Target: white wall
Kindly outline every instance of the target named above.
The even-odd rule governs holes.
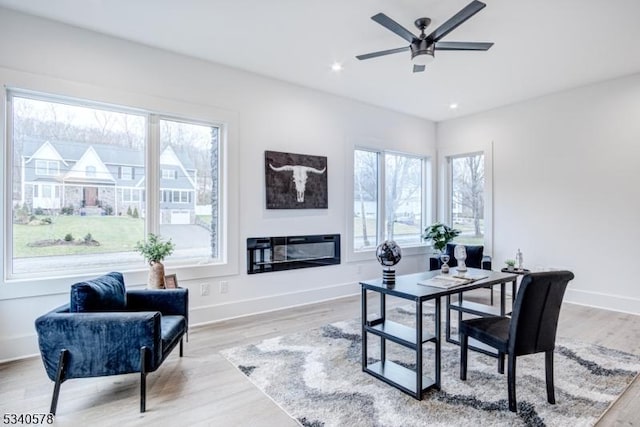
[[[191,288],[191,323],[199,323],[320,300],[359,292],[357,280],[379,276],[381,268],[374,260],[337,266],[246,276],[245,239],[251,236],[341,233],[345,249],[346,214],[351,208],[344,190],[351,179],[351,165],[344,161],[352,146],[362,141],[382,141],[391,149],[435,156],[435,123],[225,67],[182,56],[21,14],[0,8],[0,85],[33,85],[24,89],[73,88],[74,94],[91,98],[95,95],[112,102],[125,98],[134,103],[161,105],[183,104],[206,110],[223,111],[238,123],[233,130],[238,158],[231,162],[231,172],[238,179],[239,199],[230,214],[239,220],[239,231],[231,238],[237,240],[238,273],[223,277],[229,284],[229,293],[218,293],[220,276],[181,281],[180,285]],[[329,208],[325,210],[265,210],[263,159],[265,149],[328,156]],[[51,295],[0,300],[0,361],[38,352],[33,321],[40,314],[67,301],[66,292]],[[400,273],[414,272],[424,268],[425,256],[406,256],[397,268]],[[200,283],[208,283],[213,287],[210,297],[199,296]],[[128,284],[143,283],[141,273],[128,278]],[[1,283],[2,287],[34,285],[29,283]],[[178,272],[179,279],[191,277],[188,271]]]
[[[640,227],[640,75],[634,75],[540,98],[464,118],[437,123],[438,150],[476,150],[479,145],[493,142],[493,205],[494,219],[493,246],[494,264],[499,267],[506,258],[514,258],[518,247],[523,251],[526,267],[543,268],[568,268],[576,275],[567,292],[566,301],[640,314],[640,289],[638,279]]]

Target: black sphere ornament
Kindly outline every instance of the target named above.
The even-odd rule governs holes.
[[[383,284],[390,286],[395,285],[395,271],[391,267],[399,263],[402,257],[400,248],[394,240],[387,240],[379,245],[376,250],[376,256],[381,265],[386,268],[383,271]]]

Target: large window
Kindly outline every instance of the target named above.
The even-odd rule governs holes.
[[[360,148],[354,151],[353,247],[355,252],[371,250],[384,240],[394,240],[402,247],[422,245],[421,235],[425,221],[426,161],[425,157]]]
[[[152,112],[26,92],[9,90],[7,94],[8,136],[5,151],[11,155],[10,196],[6,197],[7,236],[4,249],[9,256],[7,276],[11,278],[45,276],[57,272],[123,270],[142,267],[143,259],[134,249],[136,242],[143,240],[149,231],[176,242],[176,250],[166,263],[199,263],[216,261],[221,258],[219,231],[218,173],[219,127],[211,124],[167,117]],[[166,191],[178,195],[167,202],[162,196],[145,199],[144,194],[161,195]],[[149,177],[148,170],[158,171],[157,179]],[[171,178],[164,177],[164,170],[171,170]]]
[[[454,228],[461,230],[461,234],[456,238],[456,242],[467,244],[484,244],[485,225],[484,220],[484,189],[485,185],[484,160],[484,154],[479,153],[448,157],[450,176],[450,187],[449,202],[450,222]]]

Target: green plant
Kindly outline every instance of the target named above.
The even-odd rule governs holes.
[[[133,218],[139,218],[139,213],[137,207],[134,207],[134,209],[132,215]]]
[[[137,241],[135,248],[150,264],[160,262],[166,257],[172,254],[175,247],[170,238],[168,241],[162,241],[160,237],[152,233],[150,233],[146,242]]]
[[[72,215],[74,212],[74,208],[72,204],[67,205],[69,206],[63,207],[62,206],[60,213],[63,215]]]
[[[68,242],[72,242],[73,241],[73,237],[71,233],[67,233],[64,237],[64,241]]]
[[[509,267],[514,267],[516,263],[516,261],[512,259],[507,259],[506,261],[505,259],[505,264]]]
[[[426,228],[422,237],[424,239],[431,242],[434,249],[440,252],[443,252],[449,242],[453,240],[457,236],[460,234],[460,230],[454,229],[450,227],[439,222],[437,222]]]
[[[22,205],[22,208],[18,203],[14,208],[14,223],[17,224],[26,224],[30,221],[29,217],[30,217],[29,209],[26,204]]]
[[[84,237],[84,239],[85,243],[89,243],[93,241],[93,237],[91,233],[87,233]]]

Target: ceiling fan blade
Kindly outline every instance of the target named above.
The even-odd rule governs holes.
[[[461,10],[455,15],[431,33],[426,39],[430,42],[437,42],[485,7],[486,4],[476,0],[474,0]]]
[[[370,53],[356,56],[357,59],[362,60],[369,59],[381,56],[398,53],[410,50],[410,49],[409,45],[405,47],[380,51]]]
[[[435,50],[446,51],[487,51],[492,47],[494,43],[490,42],[436,42],[435,46]]]
[[[413,71],[414,73],[418,72],[422,72],[425,71],[426,66],[424,65],[420,65],[414,64],[413,67]]]
[[[393,32],[401,37],[410,43],[412,43],[414,39],[418,39],[415,35],[395,21],[383,13],[379,13],[371,17],[371,19]]]

